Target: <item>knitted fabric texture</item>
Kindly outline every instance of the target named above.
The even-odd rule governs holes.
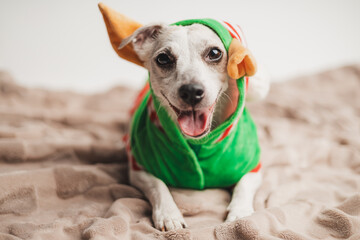
[[[260,149],[257,136],[256,127],[245,107],[245,96],[246,80],[242,77],[237,80],[237,87],[239,91],[239,96],[235,112],[224,122],[204,137],[199,139],[189,139],[184,137],[179,128],[160,104],[150,87],[148,91],[144,92],[140,103],[134,113],[131,125],[129,144],[129,150],[134,164],[139,166],[163,181],[168,186],[195,189],[199,189],[231,186],[237,182],[246,174],[259,165]],[[233,38],[227,29],[218,21],[210,19],[183,20],[174,24],[184,26],[196,23],[202,24],[212,29],[220,38],[227,51]],[[149,102],[156,109],[158,124],[154,123],[148,108]]]

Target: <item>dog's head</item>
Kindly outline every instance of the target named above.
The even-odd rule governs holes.
[[[109,22],[114,21],[111,17],[107,17],[106,11],[102,10],[107,25],[110,38],[114,48],[122,58],[123,50],[135,52],[136,56],[132,56],[132,61],[147,68],[150,73],[150,82],[153,91],[162,106],[166,108],[169,114],[179,126],[184,136],[195,138],[203,137],[210,131],[214,110],[218,99],[228,87],[229,78],[238,78],[254,70],[255,66],[250,54],[242,52],[242,56],[234,55],[230,47],[229,55],[223,43],[216,33],[208,27],[200,24],[195,24],[184,26],[157,24],[139,27],[125,38],[119,38],[119,34],[109,33]],[[227,63],[234,62],[232,66]],[[116,43],[119,47],[115,49]]]
[[[129,37],[121,42],[120,49],[127,44],[132,44],[135,51],[150,73],[150,82],[154,93],[157,97],[163,107],[167,108],[170,115],[178,124],[183,133],[187,136],[194,137],[199,137],[205,135],[210,129],[214,110],[217,99],[227,87],[229,77],[226,70],[227,62],[227,53],[223,44],[219,37],[209,28],[199,24],[195,24],[188,26],[169,26],[161,24],[156,24],[139,28]]]

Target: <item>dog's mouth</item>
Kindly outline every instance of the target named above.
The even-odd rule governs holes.
[[[166,97],[163,93],[162,94],[168,102],[170,106],[174,111],[176,113],[177,117],[178,124],[183,134],[194,138],[198,138],[206,134],[210,130],[212,117],[216,101],[208,108],[195,109],[189,110],[181,110],[173,105]]]
[[[207,133],[210,128],[212,115],[215,103],[210,107],[211,108],[206,109],[186,111],[181,111],[175,107],[173,105],[172,107],[177,114],[179,126],[183,133],[189,136],[194,137],[200,137],[206,133]]]

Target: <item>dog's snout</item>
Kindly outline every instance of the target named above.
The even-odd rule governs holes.
[[[182,85],[179,89],[179,95],[182,100],[186,103],[192,106],[194,106],[202,100],[204,96],[204,88],[202,85],[198,84],[184,84],[186,85]]]

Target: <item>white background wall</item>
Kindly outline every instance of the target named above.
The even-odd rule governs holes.
[[[213,17],[239,23],[244,29],[250,48],[258,59],[265,65],[275,81],[291,77],[299,74],[304,75],[341,65],[360,62],[360,0],[305,0],[293,1],[285,0],[257,1],[225,0],[184,0],[180,1],[166,0],[141,1],[137,0],[103,0],[105,4],[126,15],[142,23],[147,23],[163,21],[169,23],[189,18]],[[101,91],[119,84],[141,87],[146,76],[146,71],[117,57],[110,45],[102,18],[97,6],[97,0],[47,0],[0,0],[0,69],[10,71],[17,81],[25,85],[58,89],[67,89],[84,92],[92,92]]]

